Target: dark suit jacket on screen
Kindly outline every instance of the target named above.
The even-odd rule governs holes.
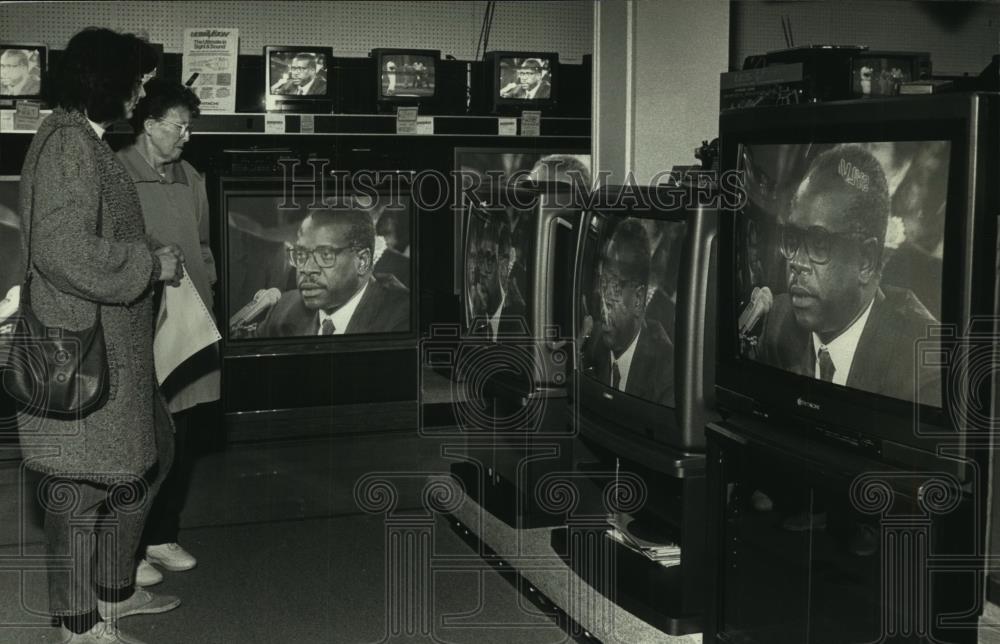
[[[539,86],[533,100],[550,98],[551,90],[551,84],[547,81],[543,80]],[[521,99],[527,99],[528,97],[529,91],[519,86],[508,98]]]
[[[653,320],[645,319],[640,333],[629,371],[625,392],[651,402],[663,405],[673,406],[675,401],[674,347],[661,325]],[[587,374],[601,382],[610,386],[611,380],[611,352],[602,335],[603,327],[598,321],[595,325],[585,350],[587,360],[585,370]]]
[[[310,87],[309,92],[305,95],[325,95],[327,90],[327,81],[321,77],[317,76]],[[291,81],[287,81],[274,90],[274,94],[293,95],[297,95],[298,91],[298,87]]]
[[[408,331],[410,323],[410,291],[391,275],[375,274],[349,322],[344,334],[400,332]],[[306,308],[300,293],[297,289],[285,292],[254,333],[258,337],[295,337],[317,335],[319,331],[319,312]]]
[[[912,402],[918,371],[915,363],[917,340],[928,335],[927,326],[937,324],[933,317],[910,290],[886,286],[877,292],[869,317],[860,337],[846,384],[849,387]],[[777,295],[762,328],[760,359],[764,362],[800,375],[815,377],[815,355],[811,333],[799,327],[794,317],[789,294]],[[920,402],[934,406],[940,406],[941,386],[939,369],[926,367],[919,370]]]

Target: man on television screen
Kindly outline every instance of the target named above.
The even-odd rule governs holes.
[[[509,84],[500,90],[501,98],[524,99],[545,99],[550,97],[551,85],[549,81],[543,77],[543,67],[541,61],[536,58],[527,58],[517,67],[517,82]]]
[[[373,273],[373,256],[375,240],[374,226],[369,215],[361,210],[320,210],[313,212],[302,221],[295,244],[288,251],[289,261],[296,269],[297,290],[284,292],[256,329],[257,337],[287,337],[368,333],[405,332],[409,330],[410,316],[410,292],[394,276]]]
[[[516,281],[512,278],[517,259],[517,250],[513,247],[509,224],[492,220],[470,240],[475,255],[470,256],[471,281],[469,294],[474,322],[472,330],[474,334],[486,334],[495,342],[501,333],[518,334],[528,332],[525,320],[526,304]]]
[[[0,56],[0,94],[7,96],[33,96],[40,93],[40,80],[30,74],[28,51],[20,49],[6,49]]]
[[[843,144],[821,153],[811,164],[793,196],[787,220],[778,227],[778,248],[786,263],[787,292],[775,296],[762,328],[760,360],[798,374],[912,402],[916,391],[920,403],[941,406],[940,374],[937,368],[915,367],[917,340],[926,336],[935,319],[910,290],[881,284],[884,246],[890,208],[888,184],[880,162],[861,145]]]
[[[600,314],[596,324],[588,315],[584,322],[584,344],[585,370],[592,377],[613,388],[657,404],[673,406],[674,402],[674,351],[673,344],[660,324],[646,316],[647,296],[650,280],[650,244],[647,232],[638,220],[628,219],[619,224],[609,240],[602,248],[596,277]]]
[[[294,56],[288,68],[288,73],[284,75],[272,87],[272,94],[291,95],[310,95],[321,96],[326,94],[327,90],[326,80],[318,74],[317,58],[314,54],[306,53],[301,53]]]

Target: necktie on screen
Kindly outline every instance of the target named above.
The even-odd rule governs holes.
[[[829,352],[826,348],[821,348],[819,351],[818,358],[820,370],[820,378],[824,381],[831,382],[836,371],[836,369]]]
[[[618,390],[621,379],[621,375],[619,367],[617,361],[612,361],[611,383],[611,387]]]
[[[305,89],[304,87],[300,87],[298,91],[299,96],[300,95],[304,95],[305,93]]]
[[[336,328],[331,319],[327,318],[328,319],[324,319],[321,325],[321,335],[333,335],[336,329]]]

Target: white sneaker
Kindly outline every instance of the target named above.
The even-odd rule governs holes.
[[[74,633],[63,626],[61,630],[63,638],[59,644],[145,644],[140,640],[126,635],[121,632],[113,625],[108,622],[101,621],[94,625],[89,631],[79,634]]]
[[[197,560],[189,553],[177,543],[170,543],[166,544],[146,546],[146,560],[161,566],[167,570],[176,572],[190,570],[196,566]]]
[[[136,585],[140,587],[149,587],[163,582],[163,574],[145,559],[141,559],[137,565],[135,581]]]
[[[167,612],[176,608],[181,604],[181,600],[175,596],[155,594],[138,587],[129,598],[119,602],[110,603],[98,600],[98,609],[103,619],[111,623],[135,615],[158,614]]]

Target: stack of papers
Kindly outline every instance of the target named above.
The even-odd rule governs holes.
[[[627,529],[627,525],[619,515],[610,515],[609,520],[611,527],[605,532],[609,537],[624,546],[665,567],[678,565],[681,561],[681,549],[678,544],[671,542],[656,542],[638,537]]]

